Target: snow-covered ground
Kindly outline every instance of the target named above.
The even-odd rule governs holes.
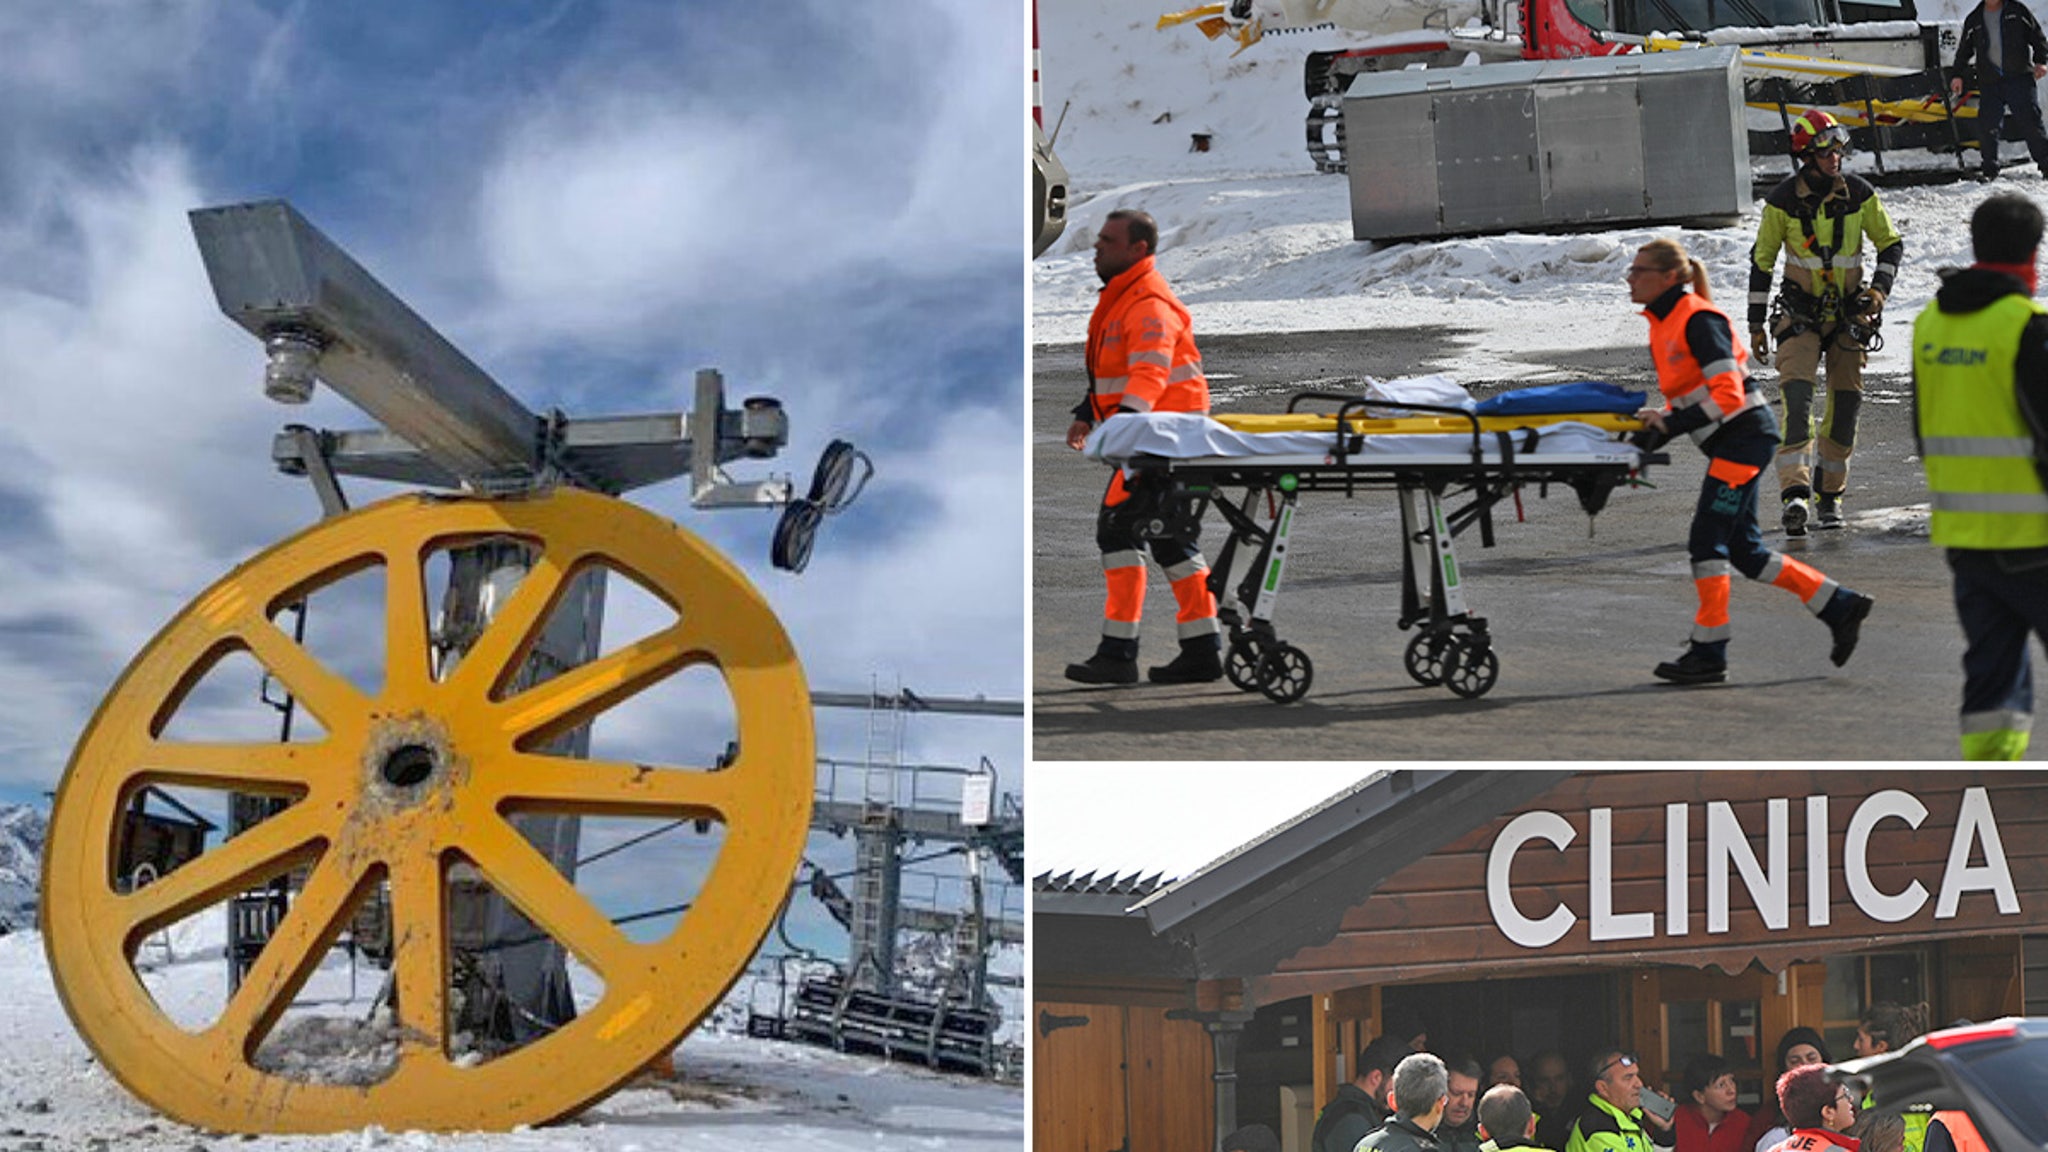
[[[630,1152],[674,1149],[827,1152],[911,1149],[944,1152],[1014,1152],[1023,1146],[1023,1093],[1017,1089],[795,1044],[753,1040],[716,1027],[699,1028],[676,1052],[677,1080],[637,1082],[563,1124],[504,1133],[437,1135],[369,1129],[325,1136],[248,1138],[205,1133],[165,1119],[128,1094],[96,1061],[75,1033],[59,1002],[38,933],[18,932],[0,940],[0,1150],[109,1149],[174,1152],[404,1148]],[[204,1021],[218,1008],[224,981],[221,916],[193,917],[171,928],[168,941],[146,943],[137,961],[158,1004],[174,1019]],[[303,1014],[334,1017],[360,1013],[377,989],[382,973],[366,965],[352,973],[346,956],[335,951],[300,994]]]
[[[1109,210],[1143,207],[1161,224],[1160,267],[1193,312],[1197,335],[1448,324],[1467,346],[1460,378],[1543,382],[1516,353],[1644,343],[1645,325],[1628,299],[1622,276],[1633,250],[1651,238],[1673,234],[1707,265],[1717,298],[1741,318],[1757,208],[1736,226],[1712,230],[1641,227],[1563,235],[1517,234],[1379,246],[1352,240],[1347,178],[1313,173],[1304,145],[1301,62],[1316,34],[1269,38],[1233,58],[1234,43],[1207,41],[1191,28],[1154,30],[1155,6],[1123,0],[1040,0],[1041,71],[1048,128],[1064,113],[1056,150],[1070,173],[1070,221],[1063,237],[1033,265],[1033,340],[1037,343],[1079,343],[1100,285],[1089,256],[1096,229]],[[1967,220],[1989,189],[1974,182],[1882,190],[1881,198],[1906,239],[1906,262],[1888,311],[1887,346],[1870,360],[1871,376],[1904,376],[1910,368],[1906,327],[1937,289],[1936,268],[1969,263]],[[2030,164],[2013,163],[1998,186],[2048,201],[2048,188]],[[1196,131],[1212,136],[1209,152],[1190,150]]]

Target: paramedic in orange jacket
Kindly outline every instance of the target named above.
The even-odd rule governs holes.
[[[1123,208],[1107,215],[1095,243],[1095,267],[1105,285],[1090,321],[1086,360],[1091,392],[1075,410],[1066,442],[1078,450],[1092,426],[1116,412],[1208,412],[1208,391],[1188,313],[1154,265],[1158,227],[1147,213]],[[1177,603],[1180,652],[1171,662],[1148,670],[1152,682],[1198,684],[1223,676],[1216,598],[1207,586],[1209,569],[1195,544],[1200,525],[1191,523],[1182,535],[1145,540],[1138,533],[1139,524],[1152,519],[1163,493],[1144,480],[1128,486],[1122,471],[1114,471],[1098,512],[1097,533],[1106,582],[1103,632],[1096,654],[1065,669],[1067,678],[1086,684],[1135,684],[1140,622],[1147,577],[1143,550],[1147,547],[1168,577]]]
[[[1632,301],[1644,306],[1663,406],[1638,413],[1648,427],[1643,437],[1652,447],[1678,435],[1689,435],[1710,459],[1688,539],[1699,606],[1686,651],[1676,660],[1657,665],[1654,676],[1683,686],[1725,681],[1731,571],[1791,591],[1828,626],[1832,635],[1831,661],[1838,667],[1849,659],[1873,600],[1838,584],[1803,562],[1765,547],[1757,520],[1757,484],[1763,468],[1771,463],[1780,439],[1775,417],[1748,372],[1749,355],[1725,313],[1711,302],[1705,267],[1668,238],[1642,246],[1627,271]]]

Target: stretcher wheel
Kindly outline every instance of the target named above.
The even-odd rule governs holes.
[[[1278,643],[1268,649],[1260,659],[1258,666],[1259,688],[1273,702],[1283,704],[1295,702],[1307,694],[1313,679],[1312,663],[1306,653],[1290,644]]]
[[[1254,637],[1241,640],[1233,640],[1227,650],[1224,668],[1225,674],[1230,683],[1241,691],[1250,692],[1259,690],[1261,686],[1260,669],[1262,643]]]
[[[612,1091],[700,1022],[742,973],[785,899],[807,836],[814,771],[813,715],[801,666],[779,622],[742,573],[702,541],[653,514],[596,493],[563,490],[516,500],[403,496],[321,524],[258,555],[197,596],[131,662],[82,736],[53,804],[44,876],[43,927],[55,983],[70,1018],[95,1055],[128,1089],[169,1116],[201,1128],[248,1133],[362,1129],[503,1130],[569,1115]],[[603,996],[571,1022],[480,1065],[451,1051],[448,868],[473,866],[497,892],[603,979]],[[642,944],[624,933],[512,825],[518,811],[718,820],[725,838],[688,911],[665,938]],[[273,1073],[255,1055],[357,907],[383,882],[389,885],[396,997],[395,1055],[380,1081],[330,1085]],[[158,1007],[134,967],[138,948],[152,933],[294,867],[306,881],[217,1021],[190,1032]],[[725,682],[738,738],[733,759],[688,769],[541,754],[533,749],[684,670],[710,671]],[[289,807],[132,893],[118,891],[109,870],[132,797],[151,783],[298,797]],[[553,607],[592,566],[630,577],[678,614],[673,625],[523,690],[512,687]],[[194,743],[162,736],[185,693],[226,649],[246,652],[283,684],[326,734],[314,742]],[[525,541],[537,559],[457,666],[437,680],[430,654],[426,568],[439,549],[503,536]],[[309,590],[380,564],[383,570],[386,668],[374,690],[338,674],[276,624],[275,614]]]
[[[1425,686],[1435,686],[1443,682],[1447,652],[1454,639],[1444,633],[1425,629],[1413,637],[1407,646],[1404,655],[1404,665],[1408,674],[1418,683]]]
[[[1458,638],[1447,659],[1443,682],[1454,693],[1464,698],[1477,698],[1487,693],[1497,681],[1499,669],[1498,657],[1489,645],[1483,646],[1481,641],[1468,636]]]

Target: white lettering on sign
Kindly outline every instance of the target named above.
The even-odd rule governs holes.
[[[1766,804],[1763,859],[1728,801],[1706,804],[1706,929],[1709,934],[1729,932],[1730,876],[1736,873],[1768,931],[1783,931],[1791,924],[1790,799],[1771,799]],[[1560,853],[1574,842],[1579,831],[1563,815],[1539,809],[1516,816],[1496,835],[1487,865],[1487,899],[1495,924],[1510,941],[1525,948],[1544,948],[1562,939],[1579,920],[1561,900],[1539,919],[1527,916],[1513,900],[1513,873],[1518,854],[1533,841],[1544,840]],[[1935,902],[1935,920],[1955,918],[1965,893],[1990,892],[2000,915],[2018,915],[2021,909],[1986,788],[1972,786],[1963,795]],[[1919,799],[1899,789],[1873,793],[1855,809],[1842,839],[1842,871],[1850,898],[1865,917],[1892,924],[1917,916],[1930,896],[1917,878],[1895,893],[1882,892],[1870,875],[1870,842],[1880,824],[1892,819],[1918,830],[1929,814]],[[1657,915],[1651,910],[1617,911],[1614,905],[1613,809],[1595,808],[1588,813],[1589,938],[1595,942],[1642,939],[1656,936]],[[1665,806],[1665,937],[1684,937],[1691,931],[1689,892],[1692,826],[1690,804],[1674,803]],[[1831,923],[1833,849],[1828,832],[1829,800],[1824,796],[1805,797],[1806,925],[1823,928]]]
[[[1512,819],[1496,838],[1488,863],[1487,891],[1490,910],[1496,924],[1513,943],[1530,948],[1545,947],[1564,937],[1577,919],[1561,902],[1542,920],[1531,920],[1521,914],[1512,900],[1509,875],[1517,850],[1532,839],[1544,839],[1560,850],[1566,848],[1577,834],[1567,820],[1555,813],[1541,810],[1525,813]]]
[[[1780,930],[1786,927],[1790,876],[1788,860],[1787,799],[1771,799],[1767,805],[1768,870],[1760,865],[1731,805],[1724,801],[1709,802],[1707,862],[1708,888],[1708,932],[1712,934],[1728,932],[1729,866],[1735,864],[1768,929]]]

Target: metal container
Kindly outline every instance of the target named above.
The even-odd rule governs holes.
[[[1359,74],[1343,101],[1354,234],[1360,241],[1665,222],[1718,226],[1734,222],[1752,202],[1741,70],[1735,49],[1715,48],[1624,56],[1494,64],[1474,67]]]

